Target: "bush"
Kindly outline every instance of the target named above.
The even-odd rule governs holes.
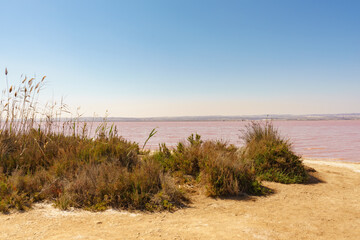
[[[274,181],[284,183],[304,183],[308,178],[308,176],[303,164],[302,165],[301,157],[295,154],[292,150],[292,146],[289,140],[281,136],[278,131],[273,125],[272,122],[266,121],[265,123],[257,122],[253,122],[247,126],[242,138],[245,142],[245,146],[243,149],[243,158],[251,161],[255,168],[257,176],[262,180]]]
[[[188,139],[188,144],[179,143],[176,149],[170,151],[165,144],[161,144],[159,152],[154,153],[153,158],[158,161],[166,169],[170,170],[174,175],[182,177],[187,180],[186,176],[191,176],[206,186],[207,194],[214,197],[219,196],[234,196],[245,193],[252,194],[261,194],[264,190],[257,181],[255,173],[250,164],[247,164],[238,153],[236,147],[219,141],[202,141],[199,135],[191,135]]]
[[[206,141],[203,146],[204,156],[201,166],[201,179],[206,184],[208,196],[236,196],[244,193],[251,194],[263,194],[265,190],[256,179],[255,171],[251,167],[251,165],[244,161],[237,152],[237,149],[232,146],[228,146],[224,143],[218,142]]]
[[[64,209],[71,207],[83,208],[97,211],[106,209],[109,207],[125,209],[136,209],[153,211],[155,210],[172,209],[180,205],[185,198],[181,192],[164,177],[160,166],[157,162],[151,161],[145,161],[138,165],[131,171],[124,167],[114,163],[88,164],[79,169],[74,178],[63,186],[62,194],[57,201],[57,205]]]
[[[0,210],[5,212],[12,208],[24,210],[30,207],[32,203],[46,199],[55,201],[56,206],[65,209],[72,207],[85,208],[91,210],[103,210],[109,207],[128,209],[158,210],[171,209],[181,206],[186,199],[181,191],[171,183],[171,179],[164,176],[163,167],[156,161],[146,160],[139,160],[139,148],[137,144],[126,141],[120,137],[104,138],[92,140],[84,138],[51,134],[46,135],[40,131],[31,131],[27,134],[17,135],[0,134],[5,151],[0,156],[1,177],[0,182]],[[51,143],[51,151],[47,148]]]

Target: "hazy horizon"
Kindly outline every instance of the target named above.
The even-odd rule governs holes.
[[[0,69],[8,68],[10,84],[18,83],[22,74],[29,77],[46,75],[48,80],[42,99],[60,99],[63,95],[65,101],[74,111],[79,105],[84,116],[92,116],[94,112],[102,117],[107,109],[111,117],[138,117],[225,116],[289,114],[297,115],[310,114],[329,114],[360,113],[360,24],[360,1],[316,1],[304,0],[284,1],[218,1],[208,0],[184,1],[146,0],[123,1],[0,1],[3,10],[0,16],[1,35],[0,42]],[[5,76],[2,72],[0,76],[0,90],[6,87]]]
[[[360,113],[340,113],[336,114],[301,114],[297,115],[289,114],[273,114],[245,115],[203,115],[181,116],[167,116],[145,117],[133,117],[113,116],[109,115],[105,116],[104,115],[88,116],[82,116],[78,118],[80,121],[101,122],[105,120],[111,122],[154,122],[158,121],[162,122],[185,121],[195,121],[193,122],[202,121],[243,121],[262,120],[266,119],[270,120],[289,121],[294,121],[298,120],[302,121],[321,120],[360,120]],[[62,120],[66,121],[70,118],[64,117]]]

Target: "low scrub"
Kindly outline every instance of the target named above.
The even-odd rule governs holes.
[[[159,163],[152,161],[145,161],[135,166],[130,172],[127,168],[114,163],[88,164],[78,169],[72,180],[64,182],[59,197],[56,201],[56,205],[63,209],[70,207],[83,208],[91,210],[104,210],[110,207],[124,209],[137,209],[150,211],[167,209],[171,210],[176,207],[181,205],[183,200],[186,200],[181,192],[164,174]]]
[[[274,181],[284,183],[302,183],[308,180],[308,175],[303,164],[302,165],[301,157],[295,154],[292,149],[292,146],[289,140],[281,136],[277,129],[273,125],[269,120],[264,123],[258,122],[253,122],[247,126],[242,138],[245,142],[245,146],[242,150],[242,157],[253,164],[257,175],[262,180]]]
[[[40,131],[34,131],[21,135],[11,135],[5,132],[0,135],[0,140],[4,150],[0,156],[0,211],[5,212],[12,208],[16,208],[20,210],[26,210],[34,202],[45,200],[54,201],[56,206],[63,209],[71,207],[83,208],[91,210],[104,210],[108,208],[135,209],[152,211],[166,209],[170,210],[182,206],[186,199],[183,192],[175,185],[157,161],[140,159],[138,144],[129,142],[119,137],[92,139],[52,134],[45,135]]]
[[[85,163],[104,162],[113,162],[122,166],[129,168],[137,164],[139,149],[138,145],[125,140],[120,137],[103,138],[91,139],[74,136],[66,136],[62,134],[53,133],[49,134],[44,133],[41,129],[32,129],[27,133],[19,134],[11,133],[4,131],[0,133],[0,139],[1,153],[0,151],[1,166],[4,173],[10,174],[16,169],[21,169],[26,172],[34,173],[40,167],[47,169],[55,165],[61,165],[68,164],[72,165]]]
[[[262,194],[265,190],[256,179],[255,172],[251,165],[242,159],[235,146],[218,141],[202,141],[199,135],[191,135],[188,139],[188,143],[179,143],[176,149],[170,151],[164,143],[160,147],[160,151],[155,153],[152,157],[159,162],[166,169],[170,170],[174,175],[179,176],[186,180],[190,178],[186,177],[191,175],[191,179],[195,179],[206,187],[207,194],[214,197],[221,196],[234,196],[242,194]]]

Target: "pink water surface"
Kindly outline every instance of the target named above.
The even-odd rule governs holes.
[[[293,143],[294,150],[304,157],[315,158],[321,158],[325,160],[335,160],[356,162],[360,162],[360,120],[335,120],[333,121],[274,121],[273,123],[283,135],[289,137]],[[188,136],[192,133],[197,133],[201,135],[203,139],[211,139],[224,140],[236,145],[241,146],[242,142],[240,138],[241,130],[250,122],[238,121],[209,121],[205,122],[118,122],[114,123],[117,127],[120,135],[129,140],[137,142],[142,146],[152,129],[156,127],[157,131],[156,135],[150,139],[145,148],[157,149],[159,143],[165,143],[170,147],[174,146],[180,141],[185,141]]]

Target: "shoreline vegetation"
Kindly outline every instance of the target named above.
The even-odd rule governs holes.
[[[102,211],[110,208],[132,210],[158,211],[165,210],[171,211],[185,207],[190,203],[192,193],[199,191],[210,197],[233,197],[247,195],[267,195],[274,192],[263,185],[261,181],[271,181],[283,183],[306,183],[309,178],[308,169],[303,164],[300,157],[292,151],[291,142],[283,137],[270,121],[262,122],[254,121],[244,129],[242,137],[246,145],[240,148],[221,141],[203,141],[199,135],[193,134],[184,142],[180,142],[174,149],[169,149],[164,142],[159,146],[159,150],[152,152],[139,147],[140,143],[130,142],[118,135],[117,129],[104,118],[102,122],[96,130],[94,137],[89,137],[91,124],[81,121],[79,116],[63,121],[64,116],[71,114],[63,102],[50,104],[40,107],[39,95],[44,85],[45,76],[39,81],[25,77],[18,86],[7,86],[1,97],[0,110],[0,211],[6,213],[14,209],[22,211],[30,209],[33,203],[45,201],[51,202],[58,208],[65,210],[72,208],[81,208],[93,211]],[[156,133],[154,129],[149,138]]]

